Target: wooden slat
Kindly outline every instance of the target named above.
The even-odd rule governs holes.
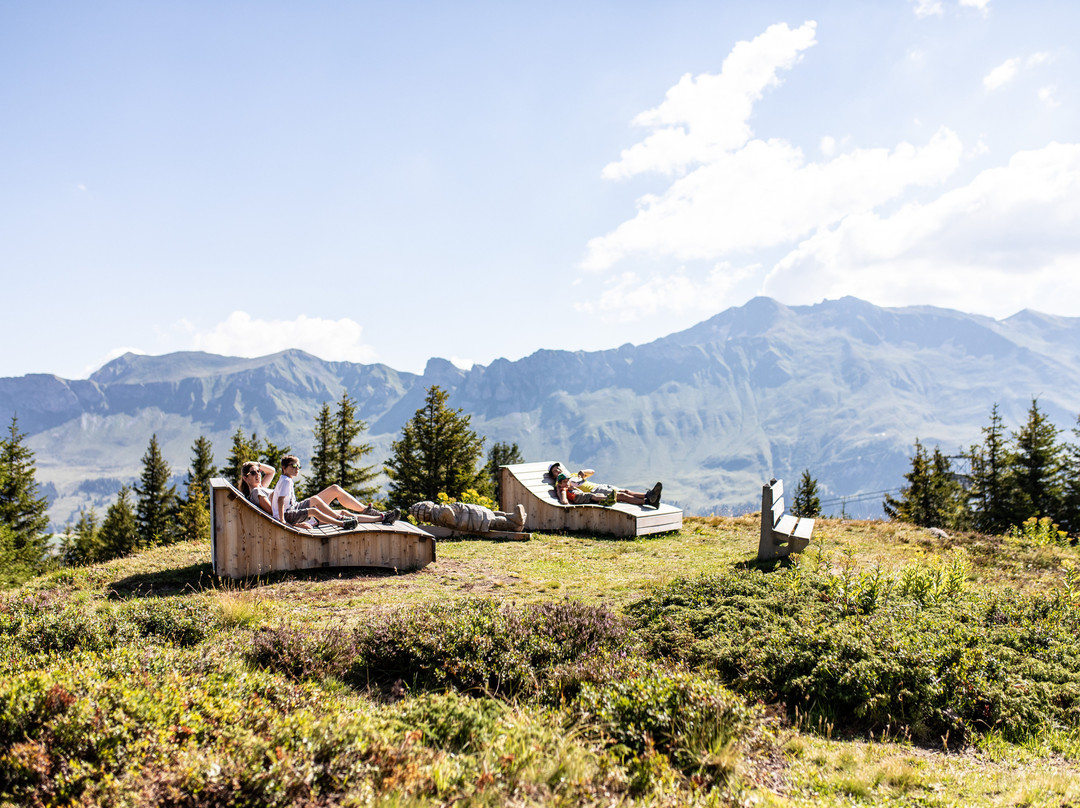
[[[775,528],[775,532],[786,537],[790,536],[794,529],[797,523],[797,518],[789,514],[784,514],[777,523]]]

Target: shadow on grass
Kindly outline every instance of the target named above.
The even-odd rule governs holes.
[[[132,575],[112,583],[107,589],[110,599],[143,598],[198,594],[207,591],[234,589],[253,589],[286,581],[299,580],[316,582],[340,579],[382,578],[410,574],[416,570],[401,571],[376,567],[341,567],[284,571],[238,579],[221,578],[213,574],[211,564],[207,562],[170,570]]]

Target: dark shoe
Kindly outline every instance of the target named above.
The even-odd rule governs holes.
[[[347,530],[351,530],[356,528],[358,524],[358,520],[352,516],[344,516],[342,519],[342,525],[343,529]]]
[[[382,518],[382,524],[391,524],[401,518],[401,514],[400,510],[396,508],[385,513]]]
[[[659,507],[662,490],[662,482],[657,482],[652,489],[647,492],[645,498],[646,503],[652,507],[657,508]]]
[[[369,503],[362,512],[361,510],[361,515],[375,515],[382,516],[383,512],[375,508]]]

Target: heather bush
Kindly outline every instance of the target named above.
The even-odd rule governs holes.
[[[568,601],[515,607],[484,599],[470,599],[452,603],[397,610],[374,616],[350,634],[338,631],[302,633],[289,629],[264,629],[256,633],[249,658],[257,664],[297,678],[335,676],[356,688],[376,687],[390,689],[484,691],[510,698],[519,695],[540,697],[552,701],[575,695],[581,683],[609,677],[627,657],[627,636],[623,621],[605,609]]]
[[[1059,593],[1046,595],[964,593],[963,562],[956,557],[937,568],[922,565],[894,576],[807,564],[769,574],[746,570],[674,582],[651,593],[627,609],[652,656],[682,662],[698,670],[713,672],[721,681],[751,697],[784,704],[791,715],[818,717],[835,728],[859,731],[908,731],[917,739],[962,741],[967,735],[994,730],[1009,739],[1023,739],[1048,727],[1074,728],[1080,725],[1080,617],[1071,601]]]
[[[686,672],[653,673],[598,685],[585,684],[573,706],[579,720],[598,729],[608,740],[609,746],[618,758],[631,763],[637,776],[636,790],[641,791],[651,778],[657,752],[661,754],[680,772],[708,784],[724,782],[733,774],[738,755],[731,750],[736,741],[745,737],[762,721],[761,709],[748,707],[743,699],[717,683]]]
[[[118,613],[122,619],[132,624],[140,636],[170,641],[182,646],[196,645],[220,627],[220,611],[209,608],[205,600],[180,597],[166,598],[139,598],[126,601],[118,606]]]

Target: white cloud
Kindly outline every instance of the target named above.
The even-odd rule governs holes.
[[[943,14],[943,6],[940,0],[913,0],[915,7],[914,11],[917,17],[922,18],[930,16],[939,16]]]
[[[302,315],[293,320],[256,320],[244,311],[235,311],[225,320],[208,331],[194,334],[191,339],[192,348],[226,356],[256,357],[271,354],[285,349],[298,348],[328,361],[372,362],[376,356],[375,349],[362,341],[362,326],[350,319],[330,320]]]
[[[967,7],[977,9],[984,17],[988,15],[990,0],[959,0],[959,5],[962,7]]]
[[[710,162],[726,152],[743,146],[752,135],[748,122],[754,102],[761,98],[765,89],[778,84],[777,70],[791,68],[801,57],[801,52],[814,45],[815,22],[809,21],[793,31],[785,24],[773,25],[751,42],[738,42],[725,60],[720,74],[685,75],[667,93],[664,101],[657,107],[639,114],[633,123],[655,130],[641,142],[622,152],[620,159],[603,168],[603,177],[610,179],[624,178],[650,171],[669,174],[681,172],[694,163]]]
[[[753,140],[735,154],[724,154],[674,182],[663,195],[640,198],[638,214],[607,235],[589,240],[585,269],[606,269],[628,255],[670,256],[680,260],[718,260],[732,253],[785,244],[852,213],[872,208],[894,198],[913,185],[934,185],[949,176],[957,168],[963,152],[959,138],[948,129],[940,129],[922,149],[903,142],[894,149],[858,149],[822,163],[806,163],[800,150],[781,140]]]
[[[1049,54],[1045,52],[1037,52],[1028,57],[1024,65],[1029,68],[1036,66],[1045,62],[1049,59]]]
[[[741,284],[760,272],[761,267],[756,265],[734,267],[726,262],[715,265],[704,279],[694,277],[683,269],[669,273],[657,274],[643,281],[635,272],[623,272],[596,298],[584,298],[575,303],[575,309],[586,314],[602,314],[614,320],[631,321],[660,311],[681,314],[710,314],[727,305],[733,291]]]
[[[1049,107],[1057,107],[1061,106],[1061,102],[1057,98],[1057,88],[1053,85],[1049,85],[1038,90],[1038,98]]]
[[[814,42],[815,23],[809,21],[794,31],[784,24],[774,25],[752,41],[738,43],[724,62],[720,75],[685,76],[667,93],[663,104],[636,117],[635,122],[654,130],[603,171],[606,178],[617,179],[651,171],[673,178],[664,193],[639,197],[637,214],[607,234],[589,240],[583,269],[606,270],[627,256],[672,257],[681,261],[726,259],[737,252],[788,244],[847,215],[872,208],[894,198],[913,185],[936,185],[957,168],[963,152],[957,135],[942,128],[921,149],[904,142],[891,149],[858,149],[838,155],[836,139],[824,137],[820,144],[827,161],[807,163],[800,149],[781,139],[755,140],[748,124],[754,105],[766,87],[778,84],[777,70],[791,67]]]
[[[991,91],[999,88],[1013,79],[1016,75],[1021,64],[1021,60],[1015,57],[1007,60],[990,71],[983,79],[983,85],[986,90]]]
[[[850,216],[832,230],[821,230],[778,263],[766,282],[764,291],[788,302],[808,302],[850,294],[884,305],[913,305],[931,301],[937,305],[1004,316],[1026,307],[1064,313],[1080,295],[1080,144],[1053,144],[1042,149],[1017,153],[1006,166],[983,171],[972,182],[925,204],[909,204],[888,218],[867,211]]]

